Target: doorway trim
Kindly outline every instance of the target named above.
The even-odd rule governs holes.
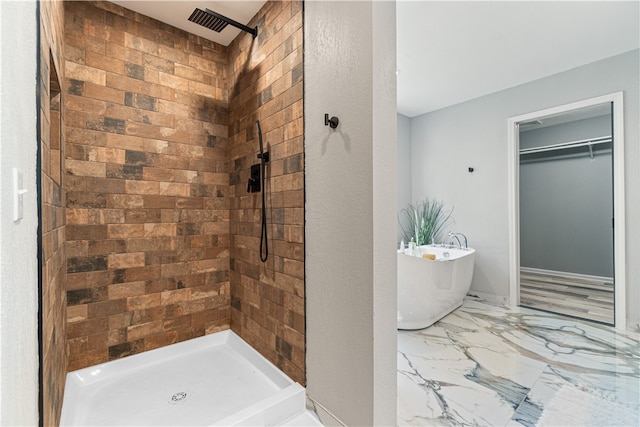
[[[626,330],[626,293],[625,212],[624,148],[623,92],[616,92],[605,95],[537,111],[508,118],[508,175],[509,219],[509,284],[510,290],[509,301],[512,306],[520,306],[520,235],[519,212],[519,123],[536,119],[542,117],[561,113],[609,102],[613,102],[613,203],[615,223],[614,230],[614,318],[615,329]]]

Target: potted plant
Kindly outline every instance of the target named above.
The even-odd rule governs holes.
[[[435,243],[439,240],[442,232],[450,223],[454,222],[451,216],[453,209],[446,211],[444,202],[432,200],[427,198],[423,201],[415,204],[409,204],[408,207],[401,211],[399,220],[405,242],[409,242],[412,238],[417,246]],[[403,225],[402,217],[406,220]]]

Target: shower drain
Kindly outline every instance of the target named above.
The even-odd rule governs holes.
[[[183,401],[187,398],[187,393],[185,392],[180,392],[173,394],[170,399],[169,403],[175,404],[179,403]]]

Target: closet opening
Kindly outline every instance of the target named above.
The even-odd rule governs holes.
[[[622,148],[621,101],[601,97],[510,119],[510,135],[512,200],[511,205],[512,214],[511,299],[513,304],[624,328],[624,236],[619,227],[625,228],[620,210],[624,208],[624,186],[622,172]]]

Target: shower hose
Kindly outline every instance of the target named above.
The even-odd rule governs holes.
[[[261,128],[259,119],[256,123],[259,139],[260,154],[257,156],[260,158],[261,166],[261,185],[262,193],[261,220],[260,251],[260,259],[262,262],[266,262],[268,258],[267,222],[266,211],[266,198],[265,175],[265,166],[268,159],[268,154],[265,156],[263,145],[263,140]]]

